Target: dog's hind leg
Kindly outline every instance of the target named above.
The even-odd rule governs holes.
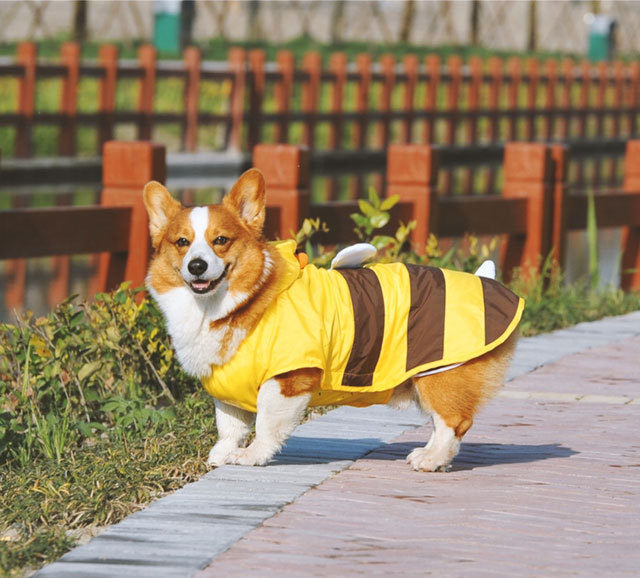
[[[238,448],[245,439],[249,431],[254,418],[254,414],[218,400],[215,400],[216,412],[216,425],[218,433],[218,440],[211,450],[208,457],[208,464],[212,466],[220,466],[227,462],[229,455]]]
[[[462,438],[473,424],[474,416],[481,404],[493,395],[503,384],[508,365],[518,337],[514,335],[494,350],[480,357],[448,371],[416,378],[414,384],[422,409],[432,417],[434,429],[431,437],[425,448],[417,448],[408,455],[407,461],[415,470],[432,471],[445,471],[458,452]]]
[[[254,441],[246,448],[241,448],[234,451],[229,458],[230,463],[241,465],[265,465],[282,446],[285,441],[300,422],[311,397],[311,393],[304,393],[294,396],[285,396],[281,391],[281,383],[276,379],[270,379],[262,385],[259,391],[257,401],[256,434]]]

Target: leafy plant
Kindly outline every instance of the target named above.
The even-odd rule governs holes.
[[[356,234],[360,240],[369,242],[378,249],[385,247],[396,242],[395,238],[385,235],[372,235],[374,231],[384,228],[388,224],[390,217],[389,211],[396,205],[399,199],[399,195],[395,195],[381,200],[374,187],[369,188],[368,200],[363,199],[359,199],[358,202],[360,213],[355,213],[350,215],[351,219],[355,222],[356,226],[355,230]]]
[[[148,423],[169,419],[174,402],[198,387],[196,381],[183,374],[177,363],[160,313],[150,300],[141,298],[140,292],[125,285],[113,293],[97,295],[93,303],[76,303],[72,297],[45,317],[35,318],[29,314],[17,318],[15,325],[0,324],[0,459],[16,458],[23,463],[38,455],[59,461],[78,444],[112,427],[125,431],[141,431]]]

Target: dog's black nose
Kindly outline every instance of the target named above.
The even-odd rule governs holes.
[[[206,262],[200,258],[196,258],[189,262],[188,269],[190,273],[196,276],[200,276],[206,271],[208,266]]]

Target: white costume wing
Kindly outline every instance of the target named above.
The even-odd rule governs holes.
[[[330,269],[345,269],[361,267],[364,261],[375,256],[378,250],[372,245],[368,243],[358,243],[356,244],[342,249],[334,258],[331,263]]]

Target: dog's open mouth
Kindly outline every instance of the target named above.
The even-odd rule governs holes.
[[[220,276],[217,279],[209,281],[205,280],[196,280],[189,283],[190,288],[194,293],[202,295],[210,292],[214,290],[220,283],[225,277],[229,267],[229,265],[227,265]]]

